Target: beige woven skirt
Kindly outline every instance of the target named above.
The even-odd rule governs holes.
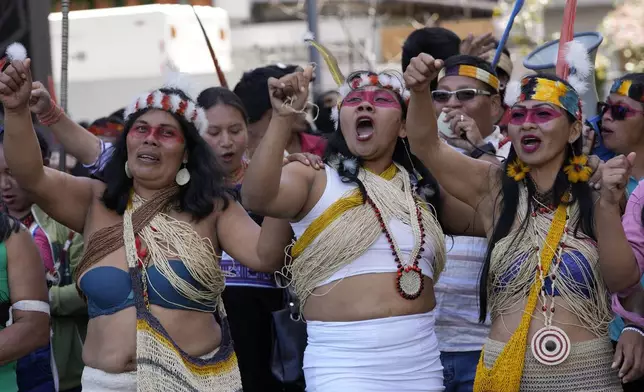
[[[569,357],[561,364],[554,366],[544,365],[537,361],[532,354],[530,347],[526,349],[524,370],[521,381],[520,392],[619,392],[623,391],[621,383],[617,375],[617,370],[611,370],[611,365],[613,361],[613,348],[609,338],[601,338],[572,344]],[[486,367],[490,368],[504,347],[505,343],[487,339],[484,348],[484,362]]]

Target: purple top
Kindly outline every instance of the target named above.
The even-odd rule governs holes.
[[[625,212],[622,218],[622,223],[626,237],[633,250],[635,258],[639,267],[640,278],[644,270],[644,227],[641,219],[642,209],[644,205],[644,185],[641,181],[629,197]],[[644,317],[625,310],[618,298],[626,296],[635,289],[640,287],[640,282],[624,292],[613,294],[612,299],[612,306],[615,313],[637,324],[644,328]]]

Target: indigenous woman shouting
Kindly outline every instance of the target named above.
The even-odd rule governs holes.
[[[85,255],[74,276],[87,299],[90,319],[84,350],[85,369],[83,379],[83,391],[146,391],[161,390],[184,391],[240,391],[241,386],[237,364],[221,299],[225,277],[218,265],[216,253],[222,249],[253,269],[270,271],[280,267],[283,257],[283,245],[291,238],[278,228],[261,232],[288,239],[279,243],[268,237],[260,242],[260,229],[223,189],[223,178],[206,143],[198,134],[208,127],[204,112],[181,89],[163,88],[143,95],[127,108],[124,130],[103,172],[105,182],[75,177],[43,167],[29,113],[31,87],[30,60],[14,61],[0,76],[0,98],[5,108],[5,142],[6,158],[14,176],[23,188],[32,194],[37,204],[54,219],[86,237]],[[275,244],[275,253],[260,244]]]
[[[297,240],[292,248],[293,262],[286,267],[307,321],[308,343],[304,357],[304,372],[308,391],[443,391],[442,368],[433,327],[435,300],[433,286],[443,268],[445,255],[444,238],[435,213],[452,201],[442,201],[438,187],[425,168],[407,149],[405,122],[408,92],[395,74],[361,71],[344,78],[336,67],[332,69],[340,88],[340,105],[333,110],[336,130],[330,137],[325,157],[325,169],[318,171],[306,166],[289,164],[282,168],[282,153],[289,139],[295,115],[306,107],[311,67],[278,80],[270,79],[269,84],[274,113],[268,130],[255,153],[247,171],[242,189],[242,201],[247,208],[263,215],[289,219]],[[459,212],[444,221],[459,222]],[[446,211],[459,210],[450,206]]]
[[[582,153],[580,95],[569,83],[557,77],[538,74],[522,78],[520,85],[508,87],[505,98],[511,109],[511,120],[507,130],[513,147],[503,168],[459,154],[439,140],[428,85],[441,71],[443,62],[423,54],[413,60],[404,77],[412,91],[407,127],[412,147],[446,190],[475,209],[486,229],[490,244],[480,283],[481,321],[489,309],[492,321],[491,330],[478,365],[474,391],[621,391],[617,371],[611,369],[613,352],[608,333],[608,324],[612,318],[607,287],[600,269],[594,222],[594,196],[587,182],[592,171]],[[467,137],[468,128],[464,126],[462,136]],[[608,286],[611,291],[622,289]]]

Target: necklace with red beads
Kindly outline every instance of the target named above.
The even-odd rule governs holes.
[[[405,192],[409,208],[410,220],[410,224],[414,238],[414,246],[410,254],[409,261],[412,263],[403,264],[403,260],[401,256],[401,252],[396,240],[381,213],[382,209],[377,206],[377,202],[367,195],[365,200],[373,209],[382,230],[390,246],[391,251],[397,266],[396,288],[400,295],[407,300],[414,300],[420,296],[424,288],[424,284],[422,272],[419,263],[424,250],[425,234],[425,230],[422,223],[422,212],[418,204],[414,199],[411,189],[406,186]]]

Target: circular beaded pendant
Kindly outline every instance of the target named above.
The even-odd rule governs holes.
[[[397,289],[402,297],[410,300],[418,298],[422,293],[424,286],[423,276],[420,268],[413,264],[412,266],[400,267],[398,272],[397,283]]]
[[[564,331],[558,327],[550,326],[548,327],[544,327],[537,331],[534,335],[531,342],[531,350],[534,357],[542,364],[550,366],[558,365],[564,362],[570,354],[570,340]]]

